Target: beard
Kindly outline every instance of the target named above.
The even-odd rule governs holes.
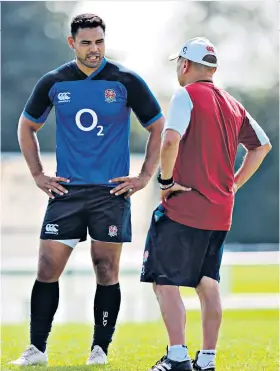
[[[82,58],[77,56],[77,58],[81,64],[82,63],[85,66],[89,68],[95,68],[100,67],[98,66],[102,63],[103,57],[99,57],[98,59],[94,61],[90,61],[86,56],[86,58]]]

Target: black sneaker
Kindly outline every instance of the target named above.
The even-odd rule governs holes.
[[[193,371],[194,370],[199,371],[215,371],[215,367],[213,366],[213,362],[210,362],[206,367],[202,368],[197,364],[198,356],[200,352],[201,351],[197,351],[196,353],[196,357],[195,358],[192,362]]]
[[[179,362],[171,360],[165,356],[164,356],[148,371],[192,371],[192,367],[191,362],[190,360]]]

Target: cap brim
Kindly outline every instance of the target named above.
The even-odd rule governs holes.
[[[169,57],[169,61],[172,61],[179,58],[179,53],[173,53],[175,54],[171,54]]]

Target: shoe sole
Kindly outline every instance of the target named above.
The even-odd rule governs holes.
[[[95,365],[105,365],[109,363],[107,362],[103,362],[105,363],[86,363],[86,366]]]

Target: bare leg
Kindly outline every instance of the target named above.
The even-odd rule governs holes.
[[[222,311],[220,295],[218,282],[208,277],[203,277],[200,282],[196,289],[197,294],[198,294],[201,306],[202,318],[203,340],[203,345],[202,349],[205,350],[209,349],[213,351],[216,347],[220,327],[222,318]]]
[[[101,285],[113,285],[119,282],[119,267],[120,257],[122,249],[122,244],[115,243],[111,243],[96,241],[92,241],[91,248],[91,255],[94,268],[96,275],[97,283]]]
[[[59,278],[62,273],[71,254],[73,250],[72,248],[60,242],[55,241],[51,240],[41,240],[40,244],[37,275],[37,280],[41,282],[56,282]]]
[[[179,289],[177,286],[159,285],[154,284],[154,290],[158,300],[160,307],[163,319],[168,333],[169,338],[170,346],[174,345],[185,344],[185,334],[186,316],[186,312],[185,307],[180,295]]]

